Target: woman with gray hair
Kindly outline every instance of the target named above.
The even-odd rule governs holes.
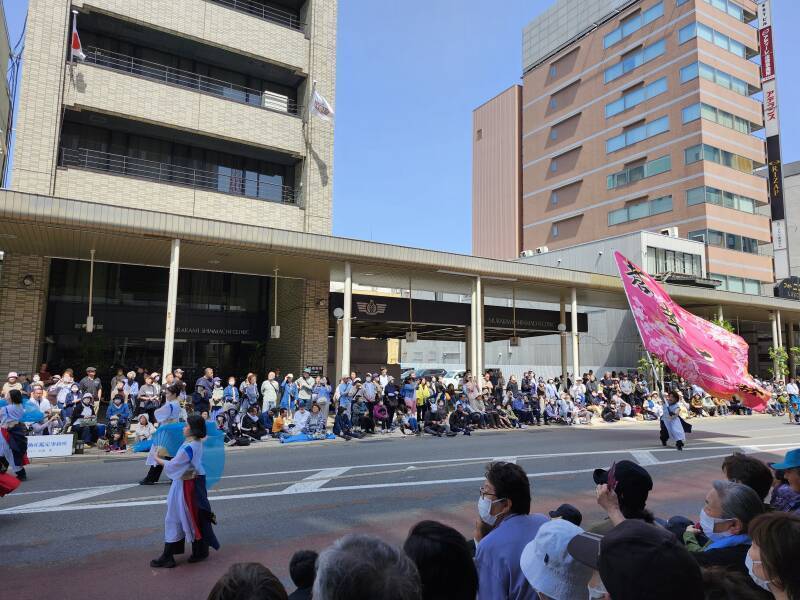
[[[700,524],[703,534],[709,539],[708,543],[693,554],[699,564],[704,567],[711,566],[720,566],[747,573],[745,559],[752,542],[748,532],[750,522],[765,511],[761,500],[753,489],[741,483],[720,480],[712,482],[712,488],[707,494],[704,506],[700,513]],[[687,531],[689,535],[698,531],[691,527]]]
[[[317,563],[317,572],[312,595],[315,600],[370,600],[378,598],[382,600],[419,600],[421,596],[421,587],[420,578],[415,564],[401,551],[376,537],[367,535],[348,535],[338,540],[320,554]]]

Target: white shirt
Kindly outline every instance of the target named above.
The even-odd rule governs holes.
[[[33,401],[38,403],[39,410],[40,410],[44,413],[52,409],[52,407],[50,403],[47,399],[47,398],[43,396],[40,401],[37,402],[36,400],[32,398]]]
[[[308,410],[302,411],[299,410],[294,413],[293,420],[295,426],[293,430],[297,433],[301,432],[306,426],[308,422],[311,413]]]
[[[791,382],[786,384],[785,389],[787,394],[792,395],[796,395],[800,394],[800,389],[796,383]]]
[[[389,375],[380,375],[379,377],[379,381],[381,388],[385,388],[388,384],[389,380]]]

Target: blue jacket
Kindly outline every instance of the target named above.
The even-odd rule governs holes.
[[[223,400],[226,402],[230,402],[238,405],[239,399],[239,393],[238,388],[234,385],[229,385],[224,388],[223,393]]]
[[[282,386],[283,393],[282,394],[280,406],[282,408],[292,408],[295,402],[297,395],[297,386],[293,381],[292,383],[288,383]]]
[[[333,432],[336,435],[342,435],[348,432],[352,429],[351,421],[346,412],[344,412],[336,416],[334,421]]]
[[[542,514],[531,515],[511,515],[502,520],[498,526],[479,542],[476,549],[475,561],[479,578],[478,600],[494,600],[498,599],[519,600],[538,600],[538,595],[523,573],[520,564],[520,557],[525,546],[535,538],[541,525],[549,520]]]
[[[123,402],[120,406],[116,406],[113,402],[109,404],[107,411],[107,418],[109,419],[113,416],[118,416],[120,420],[126,422],[130,421],[131,416],[130,409],[127,403]]]

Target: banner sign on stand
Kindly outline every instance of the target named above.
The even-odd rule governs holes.
[[[72,455],[73,451],[73,441],[74,437],[71,435],[57,435],[27,436],[27,454],[29,458],[63,457]]]

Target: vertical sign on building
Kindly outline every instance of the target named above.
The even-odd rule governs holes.
[[[777,281],[790,276],[788,242],[786,231],[783,180],[780,149],[778,102],[777,98],[776,77],[770,0],[763,0],[758,6],[758,34],[761,63],[761,81],[763,96],[763,108],[765,128],[768,188],[771,211],[775,274]]]

